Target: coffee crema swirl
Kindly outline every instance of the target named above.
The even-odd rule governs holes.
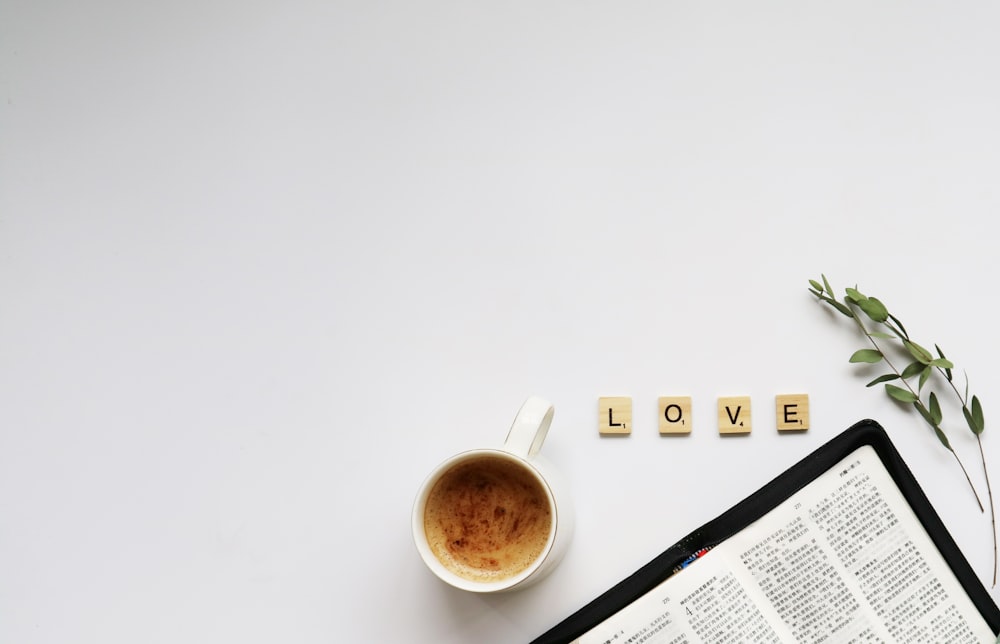
[[[525,570],[545,551],[552,525],[552,514],[548,497],[542,483],[524,466],[504,458],[493,456],[483,456],[457,464],[442,474],[429,493],[424,512],[424,529],[432,552],[445,567],[461,577],[475,581],[497,581],[514,576]]]

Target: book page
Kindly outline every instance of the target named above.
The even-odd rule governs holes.
[[[702,642],[969,642],[996,642],[996,637],[976,609],[885,468],[874,449],[864,445],[774,509],[578,639],[579,644],[676,644]]]

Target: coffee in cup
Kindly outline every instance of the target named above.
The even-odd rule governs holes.
[[[412,525],[415,544],[426,565],[440,578],[455,587],[475,592],[494,592],[523,587],[540,579],[556,565],[566,551],[572,531],[572,510],[561,479],[539,452],[554,414],[550,403],[532,396],[520,409],[502,447],[498,449],[478,449],[459,454],[440,464],[424,482],[413,506]]]
[[[434,555],[450,571],[471,581],[491,581],[509,578],[527,569],[546,549],[553,526],[551,503],[545,484],[525,465],[508,457],[488,454],[470,457],[453,465],[441,475],[430,491],[424,510],[424,528],[427,540]]]

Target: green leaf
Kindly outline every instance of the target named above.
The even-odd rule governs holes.
[[[940,442],[950,451],[954,451],[947,437],[940,427],[940,409],[937,405],[936,400],[932,393],[931,407],[930,411],[926,409],[922,403],[918,399],[913,402],[914,407],[919,411],[921,415],[932,428]],[[938,411],[935,412],[935,406]]]
[[[980,435],[984,429],[984,417],[982,407],[978,397],[973,396],[971,405],[972,405],[971,412],[967,407],[963,406],[963,413],[970,428],[976,435]]]
[[[963,415],[966,421],[969,428],[973,433],[978,435],[980,433],[969,409],[967,406],[963,406],[962,409]]]
[[[932,428],[937,426],[929,410],[918,400],[913,403],[914,407],[917,409],[920,414],[924,419]]]
[[[876,322],[885,322],[888,318],[888,312],[884,304],[875,298],[868,298],[858,302],[858,306],[864,311],[869,318]]]
[[[949,371],[954,367],[952,362],[944,358],[938,358],[932,360],[929,364],[929,366],[936,367]]]
[[[922,389],[932,374],[932,367],[928,365],[923,370],[920,375],[918,383],[918,391],[922,390]]]
[[[918,361],[914,361],[908,365],[901,373],[901,377],[904,379],[908,379],[920,373],[924,370],[925,366],[924,364]]]
[[[897,336],[886,332],[872,331],[867,334],[871,337],[882,339],[896,339]]]
[[[836,295],[825,275],[826,274],[821,274],[821,278],[825,287],[825,289],[831,297],[836,297]]]
[[[889,314],[888,318],[893,321],[904,338],[908,338],[909,337],[902,323],[893,315]]]
[[[848,307],[841,303],[835,300],[830,299],[829,303],[841,313],[846,316],[850,318],[854,318],[855,316],[853,312]]]
[[[885,384],[885,390],[889,396],[899,401],[906,403],[913,403],[918,402],[918,397],[909,390],[890,384]]]
[[[868,299],[867,297],[854,288],[848,288],[844,289],[848,299],[857,304],[863,302]]]
[[[935,393],[931,391],[929,398],[929,412],[931,416],[933,425],[938,426],[940,425],[943,416],[941,408]]]
[[[894,380],[901,378],[898,374],[891,373],[880,376],[876,378],[867,384],[866,387],[871,387],[877,384]]]
[[[946,377],[949,382],[952,382],[953,378],[952,370],[953,364],[948,366],[944,367]],[[939,346],[935,343],[935,348],[938,354],[941,359],[946,360],[946,358]]]
[[[973,419],[975,420],[980,432],[985,428],[984,413],[980,402],[977,396],[972,396],[972,409]]]
[[[853,311],[831,297],[827,297],[826,295],[820,295],[819,298],[848,317],[853,319],[854,315],[854,311]]]
[[[940,442],[950,451],[954,451],[947,437],[944,433],[939,427],[935,426],[934,429],[936,435]]]
[[[928,351],[919,345],[904,338],[903,343],[912,356],[924,364],[928,364],[932,361],[933,357]]]
[[[823,285],[819,282],[815,280],[809,279],[809,283],[812,288],[819,293],[822,293],[824,289]]]
[[[854,313],[849,308],[832,298],[823,294],[816,295],[822,301],[832,306],[845,316],[852,318],[854,318]]]
[[[849,362],[854,363],[870,363],[872,364],[880,362],[883,358],[883,354],[879,351],[874,349],[862,349],[857,351],[850,357]]]

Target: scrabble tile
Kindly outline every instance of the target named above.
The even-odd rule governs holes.
[[[659,422],[659,431],[660,435],[683,434],[690,434],[692,427],[691,396],[667,396],[658,398]]]
[[[598,426],[600,435],[627,435],[631,433],[632,425],[632,399],[628,397],[599,397],[599,403]]]
[[[776,423],[778,431],[803,431],[809,429],[809,400],[807,394],[784,394],[775,396],[776,406]]]
[[[751,400],[749,396],[718,397],[718,426],[720,434],[748,434],[752,431],[751,416]]]

